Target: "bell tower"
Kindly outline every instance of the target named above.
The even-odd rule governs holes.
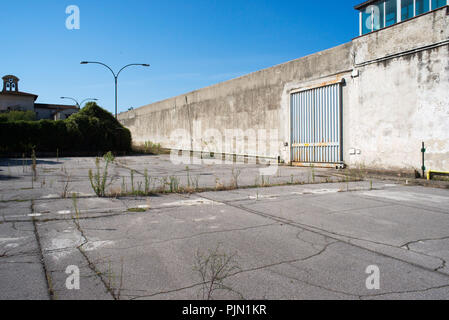
[[[11,75],[7,75],[2,78],[3,82],[3,92],[19,92],[18,84],[19,80],[20,79],[15,76]]]

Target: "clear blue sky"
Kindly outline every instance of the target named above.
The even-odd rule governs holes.
[[[61,103],[60,96],[70,96],[80,99],[94,97],[100,99],[99,104],[112,112],[114,108],[114,90],[112,74],[106,69],[98,65],[79,65],[82,60],[101,61],[117,69],[128,63],[151,63],[151,68],[136,67],[125,70],[119,77],[119,112],[204,87],[294,59],[347,42],[358,35],[358,16],[353,6],[364,1],[254,0],[111,0],[107,1],[99,0],[17,0],[2,2],[0,9],[0,75],[13,74],[20,78],[20,91],[39,94],[38,103]],[[67,5],[78,5],[81,13],[81,30],[67,30],[65,26]]]

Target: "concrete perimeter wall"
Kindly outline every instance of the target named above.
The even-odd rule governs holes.
[[[427,168],[438,170],[449,170],[449,23],[448,6],[376,32],[357,38],[350,42],[328,50],[193,92],[149,105],[119,115],[120,121],[131,130],[135,144],[142,144],[146,141],[160,143],[167,148],[222,153],[255,155],[281,159],[290,163],[290,96],[292,91],[323,85],[344,79],[343,92],[343,161],[349,166],[363,165],[370,168],[389,169],[418,169],[421,165],[421,141],[427,142]]]

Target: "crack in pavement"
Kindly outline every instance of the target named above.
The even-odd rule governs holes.
[[[426,292],[432,290],[436,290],[445,288],[449,288],[449,284],[445,285],[444,285],[427,288],[423,289],[411,290],[402,291],[390,292],[375,294],[362,295],[359,297],[364,298],[377,297],[386,295],[397,294],[417,293]]]
[[[87,262],[89,267],[92,271],[99,279],[103,284],[105,287],[107,292],[111,295],[114,300],[118,300],[118,298],[115,293],[113,288],[111,288],[103,277],[103,273],[99,271],[93,261],[91,261],[87,254],[83,249],[82,247],[89,243],[89,241],[87,237],[79,224],[79,222],[74,218],[73,217],[73,222],[77,228],[77,229],[80,233],[82,238],[84,238],[84,242],[78,246],[76,247],[85,259]]]
[[[343,242],[351,246],[385,257],[399,261],[419,268],[428,271],[435,272],[446,277],[449,277],[449,274],[440,271],[441,267],[437,270],[426,267],[419,264],[415,263],[380,252],[355,244],[350,241],[337,238],[328,235],[329,234],[343,238],[357,240],[390,247],[397,249],[402,249],[399,247],[374,241],[341,234],[313,226],[302,223],[300,223],[287,219],[248,208],[237,205],[224,200],[214,200],[237,209],[243,210],[249,213],[254,214],[292,226],[297,228],[301,228],[322,236],[326,236],[332,239]],[[208,200],[212,200],[202,194],[197,195]],[[422,254],[421,252],[416,254]]]
[[[184,237],[172,238],[164,240],[151,242],[145,242],[139,245],[129,247],[111,248],[108,250],[127,250],[142,247],[149,245],[153,245],[162,244],[174,241],[186,240],[191,239],[205,235],[221,233],[225,233],[239,231],[243,231],[247,230],[263,228],[280,224],[276,222],[274,223],[261,225],[248,227],[231,229],[221,230],[206,232],[199,233],[189,236]],[[124,238],[118,239],[107,239],[107,241],[119,241]],[[132,238],[126,238],[130,240]]]
[[[436,272],[445,268],[447,264],[446,260],[439,256],[433,255],[432,255],[411,249],[410,246],[421,242],[434,241],[446,240],[449,239],[449,236],[444,236],[446,237],[435,238],[423,239],[411,241],[403,245],[402,247],[406,248],[408,251],[424,255],[430,257],[436,258],[442,261],[442,265],[435,269]]]
[[[244,273],[257,271],[285,264],[289,264],[297,262],[303,262],[313,258],[322,254],[332,245],[341,241],[337,241],[330,243],[326,245],[318,252],[308,256],[296,259],[287,260],[274,263],[262,266],[241,270],[233,273],[227,276],[226,279]],[[182,290],[191,289],[202,285],[207,284],[211,281],[194,284],[184,287],[171,290],[163,291],[158,292],[147,295],[141,295],[135,296],[131,300],[139,299],[144,298],[150,298],[158,295],[165,294],[182,291]],[[142,289],[138,291],[143,291]],[[136,291],[138,290],[133,290]]]

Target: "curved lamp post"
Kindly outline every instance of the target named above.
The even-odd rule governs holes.
[[[79,103],[78,102],[76,99],[69,97],[61,97],[61,99],[67,99],[71,100],[75,102],[79,109],[81,109],[82,104],[86,101],[98,101],[98,99],[94,98],[89,98],[84,100]]]
[[[117,93],[118,81],[118,77],[123,70],[128,67],[133,66],[137,66],[150,67],[150,65],[148,64],[136,64],[138,63],[133,64],[129,64],[120,69],[117,74],[107,65],[103,63],[99,62],[82,61],[81,64],[99,64],[104,66],[109,69],[112,73],[114,77],[115,83],[115,114],[116,120],[118,115],[117,112]]]

